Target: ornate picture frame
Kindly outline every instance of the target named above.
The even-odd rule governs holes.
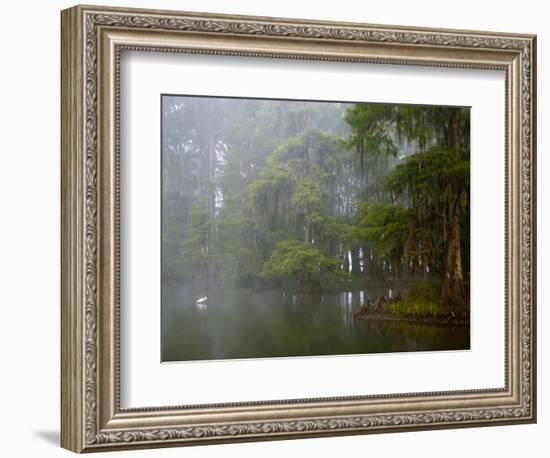
[[[536,36],[530,35],[417,28],[300,20],[86,6],[78,6],[62,11],[62,134],[62,312],[61,359],[62,363],[61,446],[79,452],[260,440],[525,423],[536,422]],[[120,407],[119,294],[120,269],[119,234],[119,190],[120,54],[124,50],[223,55],[496,70],[505,71],[506,220],[504,226],[506,246],[505,337],[505,387],[474,390],[358,396],[337,397],[239,403],[124,409]]]

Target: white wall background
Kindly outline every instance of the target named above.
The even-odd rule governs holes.
[[[59,449],[59,232],[60,207],[59,202],[59,74],[59,10],[71,6],[71,2],[53,0],[46,2],[11,2],[3,4],[0,46],[2,62],[0,73],[0,208],[0,311],[0,424],[2,456],[69,456],[69,452]],[[428,457],[444,455],[448,457],[478,456],[485,452],[498,457],[545,456],[550,430],[550,417],[548,401],[548,339],[544,332],[550,332],[550,315],[545,309],[548,266],[550,259],[549,244],[544,236],[550,223],[549,186],[543,182],[545,175],[550,174],[550,163],[546,152],[550,137],[545,131],[550,111],[550,94],[543,83],[550,78],[550,58],[545,46],[550,40],[549,15],[544,2],[533,0],[514,1],[496,0],[483,2],[468,0],[450,2],[419,0],[390,0],[383,2],[288,0],[261,2],[250,0],[192,0],[170,1],[114,0],[110,2],[95,0],[96,4],[303,18],[531,33],[538,34],[538,107],[539,144],[538,172],[539,334],[538,338],[539,398],[539,424],[529,425],[256,443],[148,451],[122,452],[118,454],[139,457],[160,456],[213,457],[222,456],[263,457],[288,456],[387,456]]]

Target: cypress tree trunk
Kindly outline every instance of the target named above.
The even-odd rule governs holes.
[[[398,255],[394,258],[393,265],[393,275],[395,290],[399,292],[399,284],[400,280],[399,271],[401,268],[401,263]]]
[[[447,236],[447,251],[444,281],[441,294],[441,304],[448,309],[453,310],[460,309],[467,305],[468,299],[464,284],[464,276],[462,266],[460,217],[463,188],[459,184],[459,188],[455,187],[455,192],[449,199],[447,222],[448,227]],[[458,157],[460,153],[460,110],[457,109],[452,112],[450,126],[451,140],[454,154]]]
[[[359,247],[352,247],[350,251],[351,251],[351,259],[352,257],[351,265],[351,272],[353,276],[359,276],[361,273],[360,260],[359,251]]]
[[[299,281],[299,292],[309,294],[314,294],[322,292],[322,287],[321,283],[319,279],[314,277],[310,274],[305,274],[307,275],[302,275]]]
[[[343,271],[347,273],[350,271],[349,252],[349,251],[347,248],[344,252],[343,267]]]
[[[454,196],[453,202],[449,207],[449,227],[445,273],[444,282],[441,294],[441,302],[444,307],[452,310],[456,310],[464,307],[468,303],[464,282],[464,278],[462,264],[460,242],[461,235],[460,224],[460,196]]]

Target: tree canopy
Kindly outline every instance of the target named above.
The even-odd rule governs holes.
[[[469,270],[469,109],[460,107],[412,106],[384,104],[291,101],[164,96],[163,101],[162,151],[162,230],[163,276],[167,281],[230,282],[246,287],[263,288],[278,287],[312,291],[328,288],[344,289],[358,285],[389,283],[399,289],[415,278],[441,279],[440,305],[455,310],[468,306]]]

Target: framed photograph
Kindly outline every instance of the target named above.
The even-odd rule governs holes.
[[[527,35],[85,6],[78,6],[62,11],[62,447],[77,452],[523,423],[536,421],[536,161],[536,37]]]

